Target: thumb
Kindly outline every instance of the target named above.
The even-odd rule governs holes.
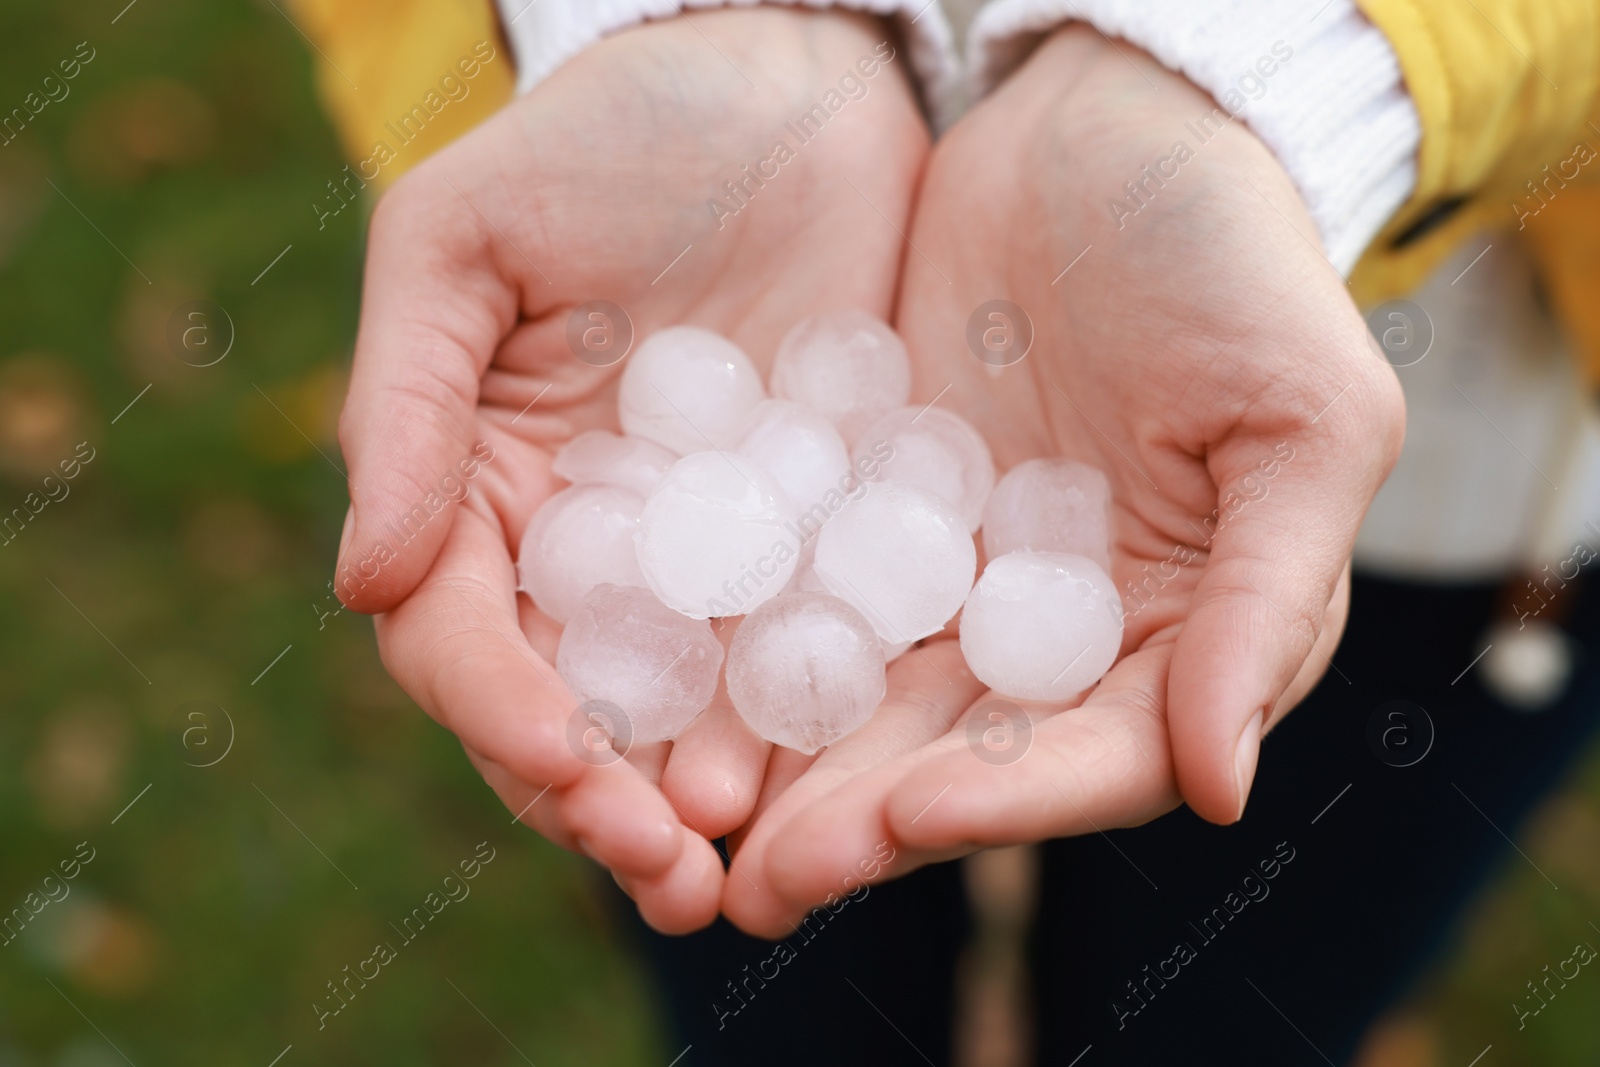
[[[371,222],[361,314],[349,392],[340,421],[340,443],[347,462],[351,504],[339,550],[335,588],[342,602],[363,612],[387,611],[412,591],[439,552],[470,479],[494,454],[485,442],[474,440],[479,382],[501,340],[517,319],[517,289],[498,269],[480,219],[452,183],[423,169],[404,178],[381,201]]]
[[[1219,491],[1208,558],[1173,655],[1166,699],[1177,784],[1195,813],[1216,823],[1230,823],[1242,815],[1256,767],[1260,740],[1281,700],[1304,669],[1318,675],[1332,663],[1319,640],[1364,512],[1398,455],[1404,420],[1396,384],[1385,368],[1350,384],[1338,400],[1319,414],[1314,408],[1279,427],[1279,433],[1227,440],[1211,451],[1206,460]]]

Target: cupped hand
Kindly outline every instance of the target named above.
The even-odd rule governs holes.
[[[987,435],[1001,469],[1037,455],[1074,457],[1105,470],[1113,486],[1113,574],[1126,611],[1122,659],[1075,707],[997,702],[966,674],[949,637],[905,657],[906,671],[940,672],[923,696],[833,747],[780,792],[772,779],[725,886],[724,909],[746,930],[779,937],[800,912],[862,881],[900,876],[922,864],[973,850],[1142,823],[1183,802],[1214,823],[1237,820],[1248,796],[1263,733],[1287,713],[1327,670],[1346,615],[1348,563],[1358,523],[1399,452],[1405,416],[1395,376],[1377,355],[1340,276],[1325,258],[1295,187],[1266,147],[1204,94],[1134,49],[1077,26],[1054,33],[1004,86],[961,121],[933,151],[912,230],[897,323],[913,353],[917,394],[963,413]],[[993,351],[986,364],[968,348],[969,316],[994,299],[1022,309],[974,316]],[[1032,348],[1015,364],[1016,343],[1032,324]],[[862,865],[889,850],[893,862]]]
[[[380,649],[389,671],[425,710],[459,737],[480,772],[512,811],[559,845],[583,851],[607,867],[659,929],[692,930],[715,917],[724,871],[709,841],[746,822],[765,771],[768,749],[725,707],[714,706],[672,745],[641,746],[623,762],[594,760],[568,738],[575,701],[551,666],[559,628],[517,595],[512,556],[531,513],[561,485],[548,470],[554,450],[580,430],[615,426],[616,387],[619,337],[684,322],[730,335],[762,364],[794,321],[814,312],[850,306],[888,317],[894,295],[904,229],[928,142],[904,67],[882,23],[854,16],[766,8],[682,16],[619,33],[590,48],[483,125],[406,176],[384,197],[373,218],[354,372],[340,430],[352,497],[335,585],[349,606],[376,614]],[[624,310],[578,320],[578,346],[568,345],[573,309],[602,299]]]

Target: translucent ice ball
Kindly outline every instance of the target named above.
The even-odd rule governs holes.
[[[999,694],[1019,699],[1050,701],[1067,699],[1097,682],[1113,665],[1122,642],[1123,622],[1120,601],[1109,576],[1092,560],[1075,555],[1018,551],[991,560],[966,601],[960,624],[960,647],[973,674]]]
[[[711,702],[725,653],[707,621],[690,619],[662,605],[648,590],[608,585],[598,586],[587,595],[561,635],[556,662],[557,670],[580,704],[601,699],[615,705],[627,719],[634,742],[662,741],[676,736]]]
[[[759,374],[745,353],[733,342],[713,332],[698,327],[678,326],[660,330],[644,340],[628,359],[619,387],[619,414],[622,427],[628,434],[647,438],[680,455],[707,450],[730,449],[736,444],[750,415],[765,394]]]
[[[1084,463],[1058,458],[1035,458],[1016,465],[1001,478],[990,495],[983,514],[982,536],[986,556],[991,559],[1022,549],[1082,555],[1094,560],[1104,571],[1110,572],[1109,483],[1104,473]]]
[[[728,651],[727,688],[735,708],[756,733],[768,741],[809,754],[854,731],[871,717],[886,692],[884,653],[877,635],[858,611],[840,599],[824,594],[791,592],[767,602],[742,621]]]
[[[985,504],[995,483],[994,465],[988,446],[976,429],[962,417],[937,407],[906,406],[887,414],[869,426],[855,443],[855,456],[859,461],[892,449],[892,456],[880,464],[878,478],[911,483],[940,496],[956,507],[971,533],[977,530],[983,518]]]
[[[552,462],[552,473],[574,484],[607,484],[627,489],[644,497],[652,493],[678,456],[661,446],[644,438],[618,435],[607,430],[592,430],[577,435],[558,450]]]
[[[850,472],[851,461],[842,438],[826,418],[792,401],[769,399],[758,405],[737,451],[760,465],[776,479],[799,510],[804,511],[822,502],[829,491],[835,491]]]
[[[792,577],[798,561],[799,542],[795,534],[791,502],[773,477],[756,463],[734,453],[702,452],[685,457],[676,463],[643,507],[637,539],[638,561],[650,589],[671,609],[697,619],[745,614],[779,593]]]
[[[976,548],[966,525],[953,506],[938,496],[907,482],[886,482],[871,485],[865,495],[847,505],[824,526],[818,540],[813,570],[829,592],[851,604],[868,619],[880,637],[893,644],[920,639],[939,631],[958,610],[971,587],[976,569]]]
[[[774,361],[770,383],[775,396],[798,403],[828,418],[848,444],[872,421],[908,401],[911,385],[910,364],[903,342],[886,323],[865,312],[851,310],[822,313],[801,321],[783,338]]]
[[[565,623],[589,590],[602,583],[642,587],[647,583],[637,561],[635,542],[644,501],[640,495],[611,485],[579,485],[555,493],[535,513],[525,531],[519,547],[517,565],[521,588],[528,592],[539,609],[557,622]]]

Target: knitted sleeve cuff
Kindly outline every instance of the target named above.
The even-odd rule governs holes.
[[[1352,0],[1287,4],[1277,0],[994,0],[974,21],[968,47],[974,97],[994,87],[1021,62],[1044,35],[1069,19],[1085,20],[1108,36],[1127,40],[1211,94],[1226,111],[1244,120],[1276,156],[1301,193],[1335,268],[1347,275],[1375,235],[1407,199],[1416,183],[1416,156],[1422,136],[1419,115],[1403,85],[1398,57],[1383,33],[1363,16]]]

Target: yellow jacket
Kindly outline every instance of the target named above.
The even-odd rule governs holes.
[[[351,164],[364,183],[383,188],[410,167],[486,119],[511,98],[514,81],[512,58],[503,40],[491,0],[291,0],[295,20],[311,40],[317,56],[316,82]],[[347,176],[346,188],[355,188]]]
[[[1506,229],[1506,238],[1526,240],[1541,266],[1553,304],[1580,351],[1592,379],[1600,378],[1600,63],[1600,0],[1357,0],[1366,15],[1383,30],[1398,53],[1407,88],[1423,122],[1417,185],[1411,198],[1369,248],[1351,279],[1358,300],[1367,303],[1413,290],[1465,237],[1489,227]]]
[[[1415,289],[1468,235],[1493,227],[1528,243],[1544,272],[1554,306],[1576,343],[1593,378],[1600,379],[1600,14],[1600,0],[1357,0],[1366,15],[1385,32],[1396,51],[1423,128],[1416,190],[1369,248],[1350,280],[1358,302],[1371,303]],[[365,180],[380,186],[492,113],[510,97],[514,72],[490,0],[295,0],[294,8],[319,50],[318,82],[350,157]],[[478,72],[469,80],[459,64],[476,55]]]

